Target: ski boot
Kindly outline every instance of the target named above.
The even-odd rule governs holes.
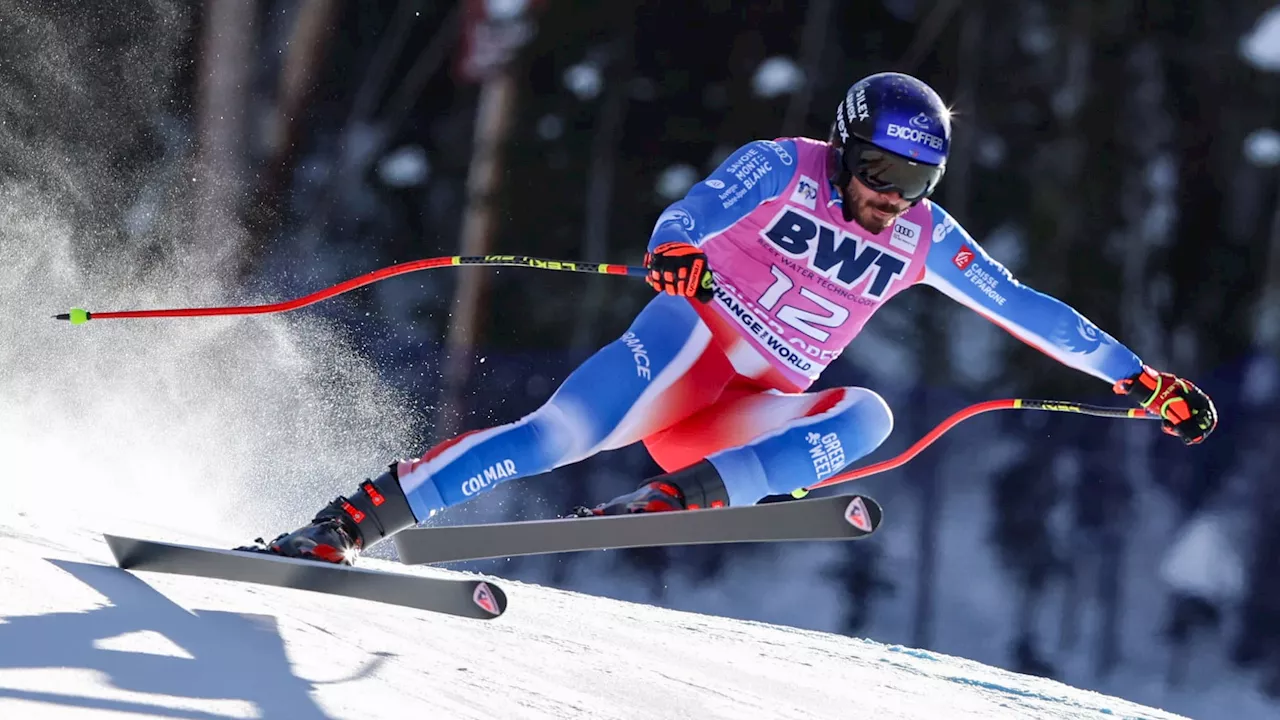
[[[726,488],[717,470],[709,461],[703,460],[683,469],[651,478],[634,491],[592,508],[581,506],[573,508],[572,515],[579,517],[584,517],[687,510],[728,506],[729,500]]]
[[[374,480],[365,480],[350,498],[339,496],[318,512],[311,522],[296,530],[281,534],[269,543],[258,537],[255,545],[235,549],[348,565],[353,565],[360,552],[387,537],[417,523],[396,475],[397,464],[393,463],[389,470]]]

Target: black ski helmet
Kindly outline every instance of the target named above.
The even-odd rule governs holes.
[[[832,182],[842,189],[854,176],[873,189],[883,191],[898,190],[906,200],[915,203],[931,194],[944,174],[951,138],[950,112],[938,94],[924,82],[909,75],[893,72],[882,72],[865,77],[852,85],[838,108],[829,139],[833,151]]]

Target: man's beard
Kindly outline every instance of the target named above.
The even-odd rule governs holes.
[[[892,203],[880,203],[868,201],[857,206],[853,215],[855,222],[869,232],[879,234],[892,225],[905,209],[901,209]],[[873,211],[882,211],[885,215],[880,214]]]

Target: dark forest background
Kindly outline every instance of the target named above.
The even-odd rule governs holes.
[[[1108,420],[1015,413],[972,421],[901,470],[864,483],[890,510],[884,538],[845,548],[712,548],[611,553],[607,561],[573,557],[469,565],[486,571],[602,593],[631,582],[644,602],[702,608],[673,589],[678,575],[705,590],[748,566],[767,595],[772,571],[805,558],[842,599],[834,616],[765,611],[759,597],[736,596],[724,612],[986,657],[1007,667],[1132,694],[1194,690],[1208,663],[1269,697],[1280,698],[1280,327],[1280,17],[1273,0],[964,0],[721,0],[291,1],[0,0],[0,108],[3,139],[54,138],[63,170],[90,164],[105,181],[72,195],[27,154],[0,149],[0,174],[42,185],[81,232],[82,257],[127,254],[134,283],[175,260],[249,292],[291,297],[389,264],[438,255],[499,253],[638,264],[657,214],[736,147],[754,138],[825,135],[847,87],[862,75],[892,68],[930,82],[954,108],[954,152],[936,199],[1023,282],[1067,301],[1153,364],[1193,379],[1216,399],[1222,425],[1201,448]],[[388,383],[411,394],[428,420],[407,456],[459,431],[513,420],[541,404],[576,363],[621,333],[652,292],[635,280],[526,271],[465,269],[401,277],[306,310],[343,324]],[[1010,395],[1121,403],[1099,381],[1059,366],[939,294],[918,288],[884,309],[817,387],[862,383],[886,395],[898,416],[894,437],[868,461],[889,457],[966,403]],[[543,516],[611,496],[657,468],[636,447],[503,487],[439,520]],[[1003,631],[995,640],[952,636],[957,576],[992,590],[985,610]],[[173,223],[139,228],[138,205],[169,210]],[[66,62],[83,63],[75,78],[57,71]],[[1134,607],[1157,609],[1137,624]]]

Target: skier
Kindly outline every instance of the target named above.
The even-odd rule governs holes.
[[[914,76],[885,72],[862,78],[847,90],[826,142],[801,137],[749,142],[658,217],[645,258],[649,284],[659,291],[626,332],[575,369],[545,405],[515,422],[459,435],[412,460],[392,462],[387,471],[328,504],[306,525],[255,548],[260,551],[348,564],[365,548],[508,480],[539,474],[640,440],[664,471],[632,492],[578,514],[606,515],[746,505],[815,484],[877,448],[890,434],[893,414],[879,394],[859,386],[805,392],[883,303],[914,284],[929,284],[1062,364],[1104,380],[1144,409],[1163,418],[1163,429],[1190,444],[1202,442],[1217,425],[1216,409],[1208,396],[1188,380],[1148,367],[1133,352],[1064,303],[1019,283],[942,208],[927,199],[944,175],[951,138],[950,113],[936,92]]]

